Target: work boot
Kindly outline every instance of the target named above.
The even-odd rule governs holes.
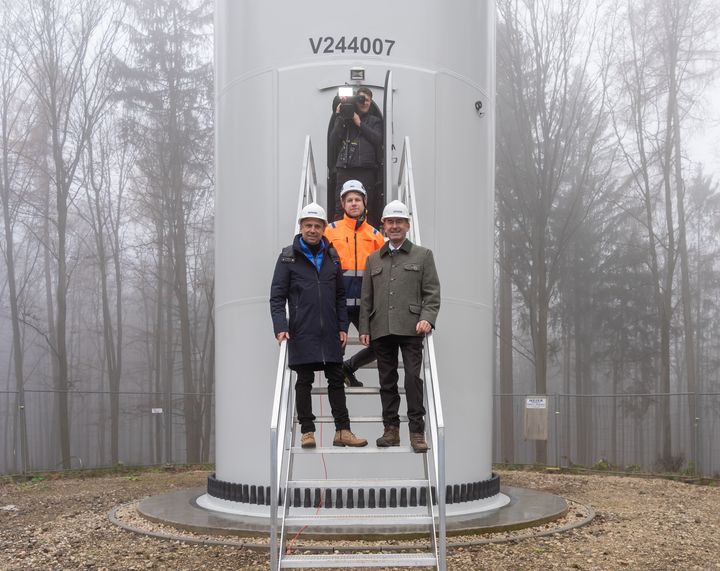
[[[356,447],[363,447],[367,445],[367,440],[359,438],[352,433],[350,429],[337,430],[333,441],[333,445],[343,447],[343,446]]]
[[[355,375],[354,371],[350,365],[349,361],[345,361],[342,365],[342,370],[343,372],[345,385],[349,387],[362,387],[363,383],[358,380]]]
[[[414,452],[419,453],[424,453],[428,451],[428,446],[426,442],[424,437],[424,433],[410,432],[410,442]]]
[[[381,437],[376,440],[376,445],[379,447],[400,446],[400,441],[399,426],[386,426],[384,429],[384,433],[382,437]]]
[[[301,443],[301,448],[316,448],[316,443],[314,435],[314,432],[307,432],[302,434]]]

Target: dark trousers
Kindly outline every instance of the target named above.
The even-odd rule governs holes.
[[[343,214],[343,210],[340,203],[339,194],[343,184],[349,180],[359,180],[363,185],[367,193],[367,219],[368,223],[376,228],[380,228],[380,219],[384,205],[383,188],[376,188],[377,176],[377,168],[337,168],[337,172],[335,202],[335,212],[336,218],[341,219]]]
[[[300,424],[302,433],[315,431],[315,417],[312,411],[312,401],[311,392],[316,370],[324,370],[328,385],[328,398],[335,423],[336,430],[350,429],[349,413],[346,404],[342,367],[340,363],[328,363],[324,365],[318,364],[297,365],[292,367],[297,373],[297,379],[295,384],[297,417]]]
[[[353,372],[366,365],[375,361],[376,357],[374,350],[370,347],[366,347],[359,351],[347,360],[348,363]],[[357,306],[348,306],[347,309],[349,322],[350,321],[359,332],[359,312],[360,308]]]
[[[376,354],[379,374],[380,392],[382,407],[383,422],[386,427],[400,425],[399,414],[400,396],[398,390],[398,348],[402,355],[404,370],[404,386],[406,395],[410,432],[424,433],[424,419],[425,411],[423,401],[423,381],[420,377],[423,351],[423,336],[410,336],[388,335],[372,340],[371,344]]]

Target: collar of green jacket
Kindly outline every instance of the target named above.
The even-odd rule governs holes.
[[[406,253],[410,253],[412,249],[413,245],[411,241],[406,238],[402,245],[398,249]],[[384,256],[389,254],[390,250],[390,241],[388,240],[380,250],[380,256]]]

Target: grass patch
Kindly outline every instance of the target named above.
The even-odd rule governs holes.
[[[140,479],[140,474],[165,473],[181,473],[195,471],[206,471],[210,472],[214,470],[214,464],[194,464],[190,465],[178,464],[168,464],[152,466],[129,466],[119,462],[116,466],[82,469],[74,469],[62,471],[43,471],[33,472],[23,475],[8,475],[0,476],[0,483],[15,483],[38,484],[48,480],[94,478],[122,476],[127,476],[129,480],[134,481]]]

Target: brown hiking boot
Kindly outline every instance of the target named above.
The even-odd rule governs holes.
[[[316,448],[316,443],[314,435],[314,432],[307,432],[302,434],[301,443],[301,448]]]
[[[424,433],[418,433],[410,432],[410,442],[414,452],[419,453],[424,453],[428,451],[428,446],[426,442],[424,437]]]
[[[367,440],[359,438],[352,433],[349,429],[344,429],[336,431],[335,436],[333,441],[333,445],[343,447],[343,446],[356,447],[363,447],[367,445]]]
[[[386,426],[384,429],[384,433],[382,437],[381,437],[376,440],[376,445],[379,447],[400,446],[400,440],[399,427],[395,426]]]

